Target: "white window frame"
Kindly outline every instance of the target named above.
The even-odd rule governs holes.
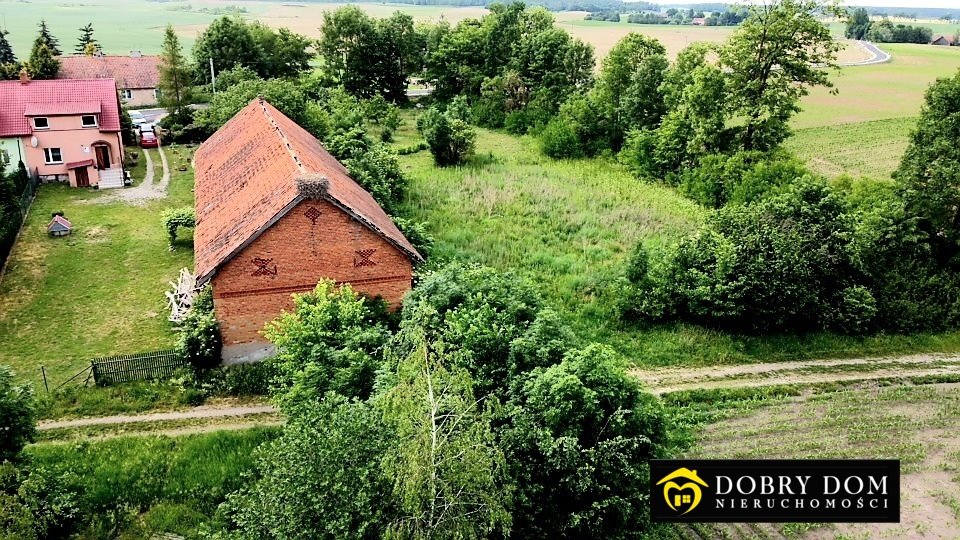
[[[64,163],[62,153],[62,149],[58,147],[49,147],[43,149],[44,151],[45,165],[51,165],[60,164]],[[60,159],[57,161],[52,160],[54,150],[59,154]]]
[[[47,117],[34,117],[32,120],[33,128],[36,130],[46,130],[50,129],[49,118]],[[47,124],[44,126],[38,126],[36,121],[41,119]]]
[[[81,115],[81,123],[82,127],[87,128],[98,127],[98,120],[96,115]],[[92,124],[85,123],[84,120],[88,118],[92,118],[93,122]]]
[[[131,89],[121,89],[120,91],[123,99],[128,99],[126,100],[132,99],[133,95]]]

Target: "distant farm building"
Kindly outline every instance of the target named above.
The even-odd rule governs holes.
[[[933,39],[931,42],[932,45],[943,46],[951,46],[955,44],[952,38],[942,35],[940,35]]]
[[[692,25],[700,26],[704,26],[708,23],[705,17],[696,17],[698,18],[693,18],[691,22]]]
[[[61,215],[55,215],[47,227],[48,234],[52,236],[64,236],[69,235],[72,231],[72,223]]]
[[[199,284],[212,283],[216,318],[220,321],[226,359],[230,359],[229,346],[265,342],[260,333],[266,323],[293,306],[291,294],[311,291],[322,277],[349,284],[356,290],[370,296],[380,296],[396,308],[411,287],[413,265],[424,260],[371,195],[350,178],[346,169],[327,152],[319,141],[264,100],[256,98],[199,147],[195,154],[196,185],[195,274]]]

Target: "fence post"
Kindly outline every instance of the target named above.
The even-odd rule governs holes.
[[[46,375],[44,366],[41,365],[41,369],[45,388],[47,393],[49,393],[49,389]]]

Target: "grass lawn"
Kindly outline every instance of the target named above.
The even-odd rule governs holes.
[[[253,466],[253,452],[261,444],[274,438],[280,430],[275,427],[259,427],[240,431],[216,431],[178,437],[156,436],[132,436],[105,440],[62,443],[41,443],[28,446],[25,451],[35,464],[53,471],[69,473],[66,487],[78,490],[85,519],[97,514],[95,521],[105,527],[92,526],[81,538],[118,538],[102,528],[109,527],[110,515],[130,522],[120,524],[120,538],[138,539],[166,533],[194,536],[202,523],[208,521],[227,494],[241,487],[244,481],[243,475]]]
[[[159,215],[166,207],[192,205],[192,171],[178,172],[175,167],[189,159],[190,149],[170,147],[165,150],[174,170],[166,199],[152,201],[142,206],[121,202],[102,203],[97,201],[109,193],[57,185],[45,185],[41,189],[10,258],[6,274],[0,284],[0,364],[11,365],[20,377],[39,383],[41,379],[40,366],[45,365],[51,382],[57,384],[85,367],[92,356],[139,352],[171,347],[175,340],[167,315],[166,300],[163,293],[182,267],[192,267],[192,247],[187,243],[181,243],[176,251],[170,253]],[[71,237],[49,238],[44,230],[52,212],[62,210],[75,227]]]

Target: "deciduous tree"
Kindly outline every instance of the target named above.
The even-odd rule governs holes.
[[[789,134],[788,120],[797,112],[800,98],[808,93],[810,86],[832,86],[825,68],[835,67],[836,54],[840,46],[833,38],[828,28],[819,20],[819,16],[834,8],[818,0],[772,0],[752,6],[750,14],[720,51],[721,66],[728,75],[729,105],[732,116],[745,119],[739,131],[738,142],[744,150],[767,150],[779,145]]]

